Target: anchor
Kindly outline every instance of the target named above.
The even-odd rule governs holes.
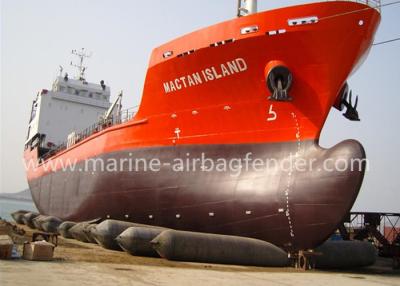
[[[340,111],[342,111],[346,106],[346,112],[342,115],[346,118],[351,121],[360,121],[360,120],[357,109],[358,101],[358,95],[356,98],[354,106],[353,107],[352,98],[352,92],[349,88],[347,83],[345,83],[339,93],[337,97],[336,101],[333,106]]]
[[[269,98],[270,100],[279,101],[291,101],[292,99],[288,94],[288,88],[283,86],[285,85],[284,84],[282,78],[278,77],[279,78],[275,81],[274,75],[272,73],[270,77],[271,84],[273,87],[273,93]]]
[[[351,121],[360,121],[359,115],[357,110],[358,100],[358,96],[356,96],[356,98],[354,106],[352,104],[352,92],[350,89],[349,96],[349,101],[347,101],[348,94],[347,89],[342,99],[342,104],[346,107],[346,111],[347,112],[343,113],[343,116]]]
[[[283,101],[283,102],[292,100],[288,92],[292,84],[293,77],[291,73],[287,67],[283,65],[275,65],[268,73],[266,79],[268,88],[272,94],[268,98],[269,100],[274,101]]]

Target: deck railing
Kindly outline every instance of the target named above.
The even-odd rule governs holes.
[[[41,159],[45,160],[66,149],[71,147],[79,142],[80,142],[92,135],[116,125],[124,123],[132,119],[137,111],[137,107],[133,107],[119,112],[113,115],[106,119],[102,119],[85,129],[81,132],[74,135],[73,137],[59,145],[55,148],[48,151]]]

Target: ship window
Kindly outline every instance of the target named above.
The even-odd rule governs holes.
[[[286,33],[286,29],[280,29],[278,30],[274,30],[266,32],[265,34],[271,36],[275,35],[280,34]]]
[[[252,25],[254,26],[248,26],[241,29],[241,33],[242,35],[256,32],[260,29],[259,28],[257,25]]]
[[[63,86],[59,86],[59,90],[60,92],[64,92],[65,91],[65,87]]]
[[[167,58],[173,55],[173,51],[168,51],[163,54],[163,58]]]
[[[289,19],[288,21],[288,25],[291,26],[302,25],[309,24],[313,24],[318,23],[318,17],[316,16],[312,16],[308,17],[301,18]]]
[[[193,49],[188,51],[177,55],[177,57],[181,57],[189,55],[195,52],[195,50]]]
[[[234,39],[228,39],[226,40],[217,42],[210,44],[210,47],[216,47],[230,43],[234,42]]]
[[[74,94],[75,92],[75,95],[79,95],[79,90],[75,90]]]
[[[224,44],[224,41],[220,41],[212,44],[210,44],[210,47],[216,47]]]
[[[90,91],[89,96],[91,99],[93,96],[93,95]]]

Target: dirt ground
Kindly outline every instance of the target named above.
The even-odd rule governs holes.
[[[291,268],[275,268],[253,267],[196,263],[176,262],[163,259],[132,256],[123,252],[107,250],[95,244],[84,243],[74,240],[60,237],[54,253],[54,261],[44,262],[27,261],[22,259],[0,260],[0,285],[55,285],[59,286],[70,285],[200,285],[262,285],[324,285],[400,285],[400,271],[391,270],[391,260],[381,259],[372,267],[357,270],[328,272],[315,270],[304,272]],[[24,241],[30,241],[33,231],[25,226],[20,226],[16,229],[0,220],[0,234],[10,234],[17,245],[20,253],[22,252],[22,245]]]

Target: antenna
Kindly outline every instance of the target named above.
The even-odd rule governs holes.
[[[237,17],[247,16],[252,14],[257,13],[257,0],[238,0],[238,6],[237,13]]]
[[[70,64],[70,65],[77,68],[79,72],[77,77],[78,79],[83,81],[85,80],[84,75],[87,68],[88,67],[83,66],[83,62],[84,58],[90,58],[92,55],[92,53],[85,53],[85,49],[83,47],[80,51],[74,50],[72,50],[71,54],[76,55],[79,59],[79,64],[73,64],[72,60]]]

